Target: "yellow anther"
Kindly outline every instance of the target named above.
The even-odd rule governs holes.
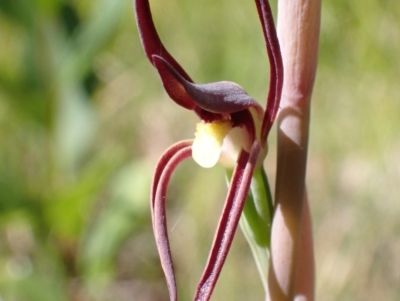
[[[201,166],[205,168],[209,168],[214,166],[218,161],[220,157],[223,141],[225,137],[231,129],[232,125],[230,121],[218,121],[207,123],[202,121],[196,125],[196,129],[195,138],[192,147],[192,156],[195,161]]]

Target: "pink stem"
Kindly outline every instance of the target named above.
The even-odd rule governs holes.
[[[278,153],[275,198],[275,209],[272,227],[271,240],[271,259],[269,275],[269,293],[272,301],[288,300],[314,300],[314,262],[312,257],[312,237],[309,214],[305,187],[310,103],[317,63],[321,0],[280,0],[278,4],[278,33],[284,65],[285,77],[282,94],[281,107],[278,118]]]

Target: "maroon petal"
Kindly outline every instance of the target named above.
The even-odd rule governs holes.
[[[191,156],[191,142],[183,141],[173,146],[167,150],[161,158],[157,166],[155,175],[153,178],[151,193],[151,205],[153,229],[160,258],[162,267],[165,275],[171,301],[177,301],[177,290],[175,277],[172,258],[169,243],[167,227],[167,223],[165,205],[167,189],[169,181],[173,172],[182,161]]]
[[[225,81],[206,84],[195,84],[186,82],[185,87],[188,93],[193,99],[198,106],[206,110],[216,113],[233,113],[247,109],[253,106],[258,106],[259,104],[248,95],[241,87],[234,83]]]
[[[134,0],[134,6],[137,26],[139,31],[141,42],[146,55],[152,64],[154,65],[152,58],[153,55],[157,55],[161,57],[169,63],[178,73],[181,77],[190,82],[192,81],[188,74],[184,70],[169,53],[165,48],[160,39],[155,28],[148,0]],[[188,109],[193,110],[196,105],[188,98],[174,99],[178,104]]]
[[[210,298],[217,281],[231,245],[243,208],[250,186],[252,177],[260,148],[259,142],[255,141],[249,154],[243,150],[240,156],[238,162],[232,177],[229,190],[213,243],[206,266],[196,292],[194,300],[199,301],[208,301]]]
[[[178,104],[186,108],[188,108],[186,104],[190,103],[194,105],[188,109],[193,109],[197,106],[194,101],[187,92],[181,81],[177,80],[177,77],[172,75],[168,68],[170,67],[176,73],[179,78],[186,82],[171,66],[165,60],[158,56],[154,55],[152,57],[154,65],[157,69],[161,78],[164,87],[169,96],[173,100]]]
[[[234,113],[231,114],[231,119],[233,123],[233,127],[245,127],[249,136],[250,137],[248,137],[251,144],[256,138],[256,132],[254,120],[252,115],[249,109],[248,109]],[[251,146],[252,145],[247,146],[250,148]]]
[[[283,66],[279,43],[270,6],[268,0],[255,0],[264,35],[266,42],[267,50],[270,63],[270,84],[268,98],[261,131],[261,140],[263,144],[265,144],[268,134],[276,117],[279,107],[281,97],[283,82]]]
[[[176,100],[177,97],[183,97],[184,94],[191,99],[201,108],[210,112],[217,113],[232,113],[247,109],[252,106],[259,106],[259,104],[249,96],[241,87],[234,83],[225,81],[207,84],[195,84],[190,82],[185,79],[165,60],[161,56],[153,55],[153,61],[155,66],[159,72],[165,88],[170,97]]]

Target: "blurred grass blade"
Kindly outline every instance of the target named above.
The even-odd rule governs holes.
[[[92,64],[93,58],[98,51],[100,50],[115,31],[123,13],[127,1],[119,0],[110,1],[104,0],[95,2],[93,5],[94,9],[92,14],[86,22],[82,23],[80,27],[77,30],[73,43],[70,44],[69,51],[67,58],[63,63],[63,65],[61,77],[67,81],[82,79],[88,72]]]
[[[113,278],[115,265],[114,261],[116,254],[124,240],[133,232],[137,231],[148,222],[149,218],[148,188],[151,182],[151,177],[150,168],[144,162],[135,162],[127,166],[118,173],[114,179],[114,184],[111,189],[111,201],[106,208],[90,232],[87,233],[88,239],[82,246],[82,261],[87,283],[91,292],[97,294],[98,288],[103,287]]]

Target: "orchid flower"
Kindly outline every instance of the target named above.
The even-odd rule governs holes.
[[[179,142],[170,147],[161,157],[156,167],[151,189],[151,208],[153,228],[157,246],[167,283],[171,301],[178,300],[176,284],[168,237],[165,205],[168,183],[175,168],[184,160],[191,157],[202,167],[209,168],[218,163],[226,166],[230,185],[205,269],[198,285],[194,300],[209,300],[216,283],[229,250],[243,210],[244,212],[243,228],[252,248],[253,254],[266,265],[258,268],[266,285],[267,257],[260,255],[269,245],[269,231],[272,215],[272,203],[268,184],[262,164],[267,152],[267,138],[278,111],[283,81],[283,69],[279,45],[270,7],[267,0],[255,0],[264,35],[270,64],[270,82],[267,103],[265,110],[240,87],[235,83],[224,81],[206,84],[195,84],[189,76],[165,48],[158,35],[153,22],[148,0],[134,0],[136,20],[143,48],[148,59],[158,72],[164,87],[170,98],[183,108],[194,111],[201,120],[197,125],[194,139]]]

